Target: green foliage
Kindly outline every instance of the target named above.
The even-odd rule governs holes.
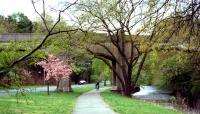
[[[192,96],[195,96],[193,97],[198,98],[200,94],[200,76],[198,75],[194,75],[192,79],[191,86],[192,84],[191,90]]]
[[[11,18],[16,21],[17,29],[16,27],[16,32],[21,33],[28,33],[32,32],[33,25],[32,24],[31,20],[26,16],[22,13],[18,12],[19,13],[15,13],[11,15]]]
[[[141,75],[138,81],[139,86],[140,85],[158,85],[162,88],[172,90],[172,91],[181,93],[183,96],[189,99],[197,98],[200,93],[200,79],[199,74],[194,71],[194,65],[191,61],[193,56],[190,54],[182,52],[173,52],[157,51],[159,52],[153,51],[148,56],[144,64],[144,66],[142,70]],[[136,71],[134,68],[133,75]],[[134,67],[137,68],[137,67],[138,66]]]
[[[193,53],[192,55],[187,53],[179,52],[180,53],[174,52],[170,52],[172,53],[164,54],[165,57],[161,57],[160,59],[164,59],[158,63],[160,63],[160,69],[159,69],[162,76],[161,77],[160,86],[163,88],[168,89],[176,93],[180,93],[182,96],[183,97],[188,98],[186,99],[190,102],[190,106],[192,104],[195,104],[195,99],[197,99],[199,98],[200,90],[200,77],[198,72],[196,72],[194,68],[195,64],[191,63],[194,58]]]
[[[177,100],[175,96],[171,96],[169,100],[169,102],[174,104],[175,102],[176,104],[176,100]]]
[[[3,47],[1,52],[0,57],[1,58],[0,61],[0,69],[1,69],[5,66],[9,64],[13,61],[17,59],[19,57],[25,53],[21,51],[17,52],[17,47],[16,45],[16,49],[14,43],[10,43],[12,44],[7,44],[3,46],[1,45]]]
[[[40,33],[42,34],[47,33],[46,27],[45,26],[41,18],[39,16],[36,20],[36,21],[33,22],[33,32],[36,33]],[[70,27],[65,21],[61,19],[61,20],[56,26],[54,29],[54,31],[65,30],[69,29]],[[48,14],[46,12],[45,16],[46,24],[48,28],[52,28],[54,23],[54,18]]]
[[[138,81],[138,85],[158,85],[160,84],[168,86],[167,85],[167,84],[171,78],[172,76],[177,75],[177,72],[189,71],[191,67],[188,60],[189,58],[190,57],[186,55],[188,54],[173,52],[168,52],[156,51],[152,51],[152,52],[148,54],[141,72],[141,75]],[[136,65],[133,70],[133,76],[134,76],[137,70],[138,66],[139,65]],[[140,61],[139,59],[138,61]]]
[[[161,66],[162,71],[167,75],[169,76],[178,75],[184,72],[186,72],[191,69],[191,65],[189,59],[188,61],[188,56],[186,54],[178,53],[179,54],[174,54],[176,55],[172,56],[165,60]]]
[[[161,80],[162,78],[161,85],[163,87],[170,87],[170,82],[173,76],[178,76],[191,71],[192,67],[192,65],[189,59],[191,57],[187,54],[183,53],[171,53],[173,54],[169,55],[170,57],[163,61],[162,62],[160,66],[160,68],[162,72],[162,76]]]
[[[157,65],[159,61],[159,59],[158,55],[156,51],[154,51],[150,53],[149,54],[146,59],[140,75],[140,77],[137,83],[139,85],[155,85],[159,82],[154,81],[156,80],[157,77],[158,79],[157,71],[158,73],[158,65]],[[134,77],[138,69],[138,64],[135,64],[137,65],[133,68],[132,75]],[[138,61],[140,61],[139,59]]]
[[[92,62],[92,81],[98,81],[104,78],[107,79],[111,78],[112,73],[111,72],[110,68],[102,61],[98,59],[93,59]],[[105,77],[100,77],[101,73],[103,73]]]
[[[16,23],[17,22],[10,17],[12,16],[5,17],[1,15],[0,16],[0,33],[12,33],[16,32],[16,27],[17,29]]]
[[[74,62],[74,68],[75,72],[79,73],[85,71],[89,69],[91,69],[92,65],[91,67],[92,63],[91,58],[83,56],[80,56],[75,58],[73,64]]]
[[[13,42],[5,44],[0,44],[0,45],[2,48],[2,50],[0,56],[1,60],[0,61],[1,66],[4,66],[9,64],[20,57],[21,57],[27,53],[34,48],[34,46],[38,43],[36,42],[29,42],[23,41],[25,42],[16,42],[18,43]],[[44,57],[45,53],[40,51],[39,51],[35,53],[30,57],[29,61],[30,60],[33,58],[39,58]]]
[[[33,49],[38,42],[34,41],[32,42],[24,41],[22,42],[12,42],[4,44],[0,44],[1,51],[0,58],[1,58],[0,61],[0,68],[1,70],[6,68],[6,66],[7,66],[13,62],[14,61],[18,59],[26,54]],[[22,62],[15,67],[17,68],[13,68],[17,70],[18,69],[24,65],[31,65],[38,61],[40,59],[45,57],[46,56],[46,52],[45,52],[41,50],[39,50],[29,57],[26,61]],[[7,75],[7,76],[11,76],[12,78],[12,75],[13,69],[9,69],[10,71]]]
[[[70,44],[70,39],[68,35],[64,34],[58,34],[60,35],[56,35],[54,36],[49,38],[45,44],[44,43],[43,48],[45,48],[49,51],[47,52],[51,54],[57,55],[65,53],[69,53],[72,49],[71,45]]]
[[[17,12],[19,13],[15,13],[6,17],[0,15],[0,33],[18,33],[16,32],[23,33],[28,33],[32,32],[33,25],[31,20],[25,15],[23,13]]]
[[[71,66],[73,67],[73,71],[77,74],[82,76],[81,77],[87,81],[89,81],[89,78],[91,74],[92,63],[91,58],[92,56],[86,53],[85,49],[82,48],[82,46],[80,46],[80,43],[79,36],[81,39],[82,35],[82,34],[78,32],[76,34],[70,35],[62,33],[63,34],[56,35],[47,40],[47,42],[42,46],[48,50],[48,53],[60,56],[64,58],[67,58],[71,64]],[[66,26],[67,25],[63,23],[63,26],[60,27]]]

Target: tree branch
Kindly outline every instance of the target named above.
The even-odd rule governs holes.
[[[75,5],[77,1],[75,1],[75,2],[71,4],[63,10],[60,11],[59,14],[58,18],[54,25],[53,25],[51,29],[48,28],[45,18],[45,16],[42,16],[37,10],[35,6],[35,4],[34,0],[32,0],[32,4],[36,13],[39,15],[43,22],[43,24],[44,24],[47,31],[47,33],[41,43],[28,53],[20,58],[16,60],[6,67],[5,69],[9,69],[13,67],[17,64],[26,59],[38,50],[40,49],[50,36],[56,35],[56,34],[64,32],[68,33],[74,31],[78,30],[77,29],[69,30],[62,30],[55,32],[53,32],[54,29],[60,21],[61,15],[61,13],[68,9],[69,8],[73,5]],[[1,70],[0,73],[0,77],[2,77],[6,72],[7,74],[7,70]],[[44,9],[43,14],[45,11],[45,5],[44,0],[43,1],[43,11]]]

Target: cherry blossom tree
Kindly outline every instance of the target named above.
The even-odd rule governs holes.
[[[71,89],[70,76],[68,76],[72,73],[72,69],[70,65],[64,63],[63,61],[56,57],[52,55],[49,55],[48,58],[38,62],[35,64],[39,65],[44,68],[44,71],[46,75],[45,78],[46,82],[47,80],[48,86],[48,94],[49,92],[49,83],[48,83],[50,79],[54,79],[58,82],[57,89],[57,90],[66,91],[71,91]]]

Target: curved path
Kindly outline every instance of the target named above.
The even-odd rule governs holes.
[[[5,90],[0,90],[0,96],[3,95],[7,95],[14,94],[22,92],[46,92],[47,91],[47,87],[36,87],[34,88],[29,88],[19,89]],[[78,87],[89,86],[93,86],[96,84],[85,84],[83,85],[72,85],[72,88]],[[55,91],[56,90],[56,86],[50,86],[49,89],[49,91]]]
[[[100,91],[101,92],[107,89],[108,88],[101,88],[101,89],[97,91],[98,90],[93,90],[83,94],[82,95],[78,97],[78,99],[76,103],[76,105],[72,113],[73,114],[116,114],[103,100],[100,95]]]

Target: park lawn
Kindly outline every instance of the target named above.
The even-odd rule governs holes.
[[[101,95],[105,101],[106,102],[109,104],[114,111],[119,113],[120,114],[182,114],[182,113],[175,111],[177,110],[166,108],[154,103],[146,102],[139,100],[134,99],[126,97],[123,96],[116,93],[114,93],[110,91],[104,91],[106,92],[102,92]]]
[[[93,89],[95,88],[92,86],[82,86],[84,87],[79,87],[73,88],[73,92],[68,93],[56,92],[50,92],[50,96],[49,94],[48,96],[46,92],[40,92],[28,93],[16,95],[12,95],[0,96],[0,114],[71,114],[72,110],[75,105],[77,97],[83,93]]]

